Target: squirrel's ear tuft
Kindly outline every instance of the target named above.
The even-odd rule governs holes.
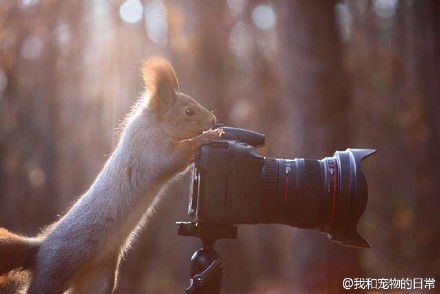
[[[179,90],[178,82],[173,68],[169,61],[164,58],[160,57],[152,57],[144,60],[141,72],[145,83],[145,87],[151,96],[150,100],[151,99],[156,99],[161,102],[166,106],[171,105],[176,97],[175,91]]]

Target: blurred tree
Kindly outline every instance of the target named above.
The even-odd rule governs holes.
[[[303,0],[279,3],[278,9],[281,19],[283,57],[286,61],[285,66],[284,78],[286,85],[285,100],[290,101],[289,114],[290,121],[292,149],[295,153],[307,158],[320,158],[324,155],[331,155],[336,150],[343,150],[353,142],[351,138],[351,127],[349,119],[350,110],[351,86],[343,66],[343,56],[342,45],[335,17],[334,8],[337,2],[333,1],[320,2]],[[327,241],[323,236],[309,232],[298,231],[294,237],[292,266],[293,270],[293,287],[303,292],[320,292],[335,293],[341,290],[341,282],[345,276],[359,276],[361,271],[358,259],[360,252],[355,249],[345,248]]]
[[[36,233],[36,229],[54,218],[51,212],[57,208],[56,202],[53,196],[59,194],[58,181],[63,177],[58,172],[59,166],[57,162],[59,150],[53,143],[60,134],[60,105],[65,88],[64,73],[60,65],[68,59],[61,56],[61,47],[58,39],[61,25],[67,26],[79,22],[82,6],[76,3],[61,3],[49,1],[42,1],[38,3],[16,1],[2,4],[0,12],[2,21],[0,39],[2,45],[0,53],[0,69],[4,71],[7,85],[2,94],[0,113],[1,111],[0,161],[4,163],[0,166],[1,182],[0,190],[5,211],[0,214],[0,223],[24,233]],[[75,81],[77,75],[75,71],[69,71],[69,79]],[[75,48],[71,48],[73,53],[76,53]]]
[[[369,170],[372,175],[370,182],[370,198],[367,214],[366,229],[370,235],[374,250],[367,251],[363,259],[364,266],[368,272],[384,276],[410,276],[425,275],[438,277],[440,273],[440,265],[432,260],[438,260],[438,235],[431,232],[439,230],[440,223],[436,211],[440,204],[435,184],[439,177],[440,158],[438,153],[439,145],[439,69],[440,37],[438,16],[440,7],[439,1],[400,1],[386,7],[377,1],[364,6],[350,4],[350,10],[353,14],[353,30],[347,44],[348,67],[351,74],[355,92],[353,114],[358,115],[354,121],[358,129],[355,135],[357,144],[365,146],[374,144],[379,149],[380,161]]]

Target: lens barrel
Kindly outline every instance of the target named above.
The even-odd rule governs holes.
[[[367,203],[368,193],[366,180],[361,170],[361,161],[376,151],[371,149],[348,149],[344,151],[336,151],[333,157],[327,157],[321,160],[298,158],[292,160],[266,157],[263,170],[264,187],[263,188],[261,222],[285,224],[301,228],[310,229],[317,228],[322,232],[327,233],[330,239],[348,246],[363,247],[370,247],[370,243],[357,233],[357,223],[363,212]]]

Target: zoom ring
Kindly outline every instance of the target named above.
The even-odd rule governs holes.
[[[320,164],[318,160],[313,160],[305,159],[305,170],[304,189],[301,208],[299,212],[300,213],[299,222],[300,222],[299,227],[303,228],[310,229],[317,227],[319,220],[319,201],[321,184],[321,175]]]

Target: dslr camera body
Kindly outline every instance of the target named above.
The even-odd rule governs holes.
[[[370,247],[369,242],[357,232],[357,224],[366,206],[368,195],[367,183],[361,168],[361,161],[377,151],[372,149],[348,149],[344,151],[336,151],[333,156],[318,160],[301,158],[287,159],[264,157],[255,148],[265,145],[265,135],[248,130],[229,127],[220,127],[224,132],[221,139],[214,140],[209,144],[200,146],[198,158],[192,167],[192,182],[188,213],[192,218],[194,223],[209,224],[209,228],[224,227],[228,225],[270,223],[283,224],[306,229],[316,229],[328,235],[329,239],[339,242],[343,245],[358,247]]]

